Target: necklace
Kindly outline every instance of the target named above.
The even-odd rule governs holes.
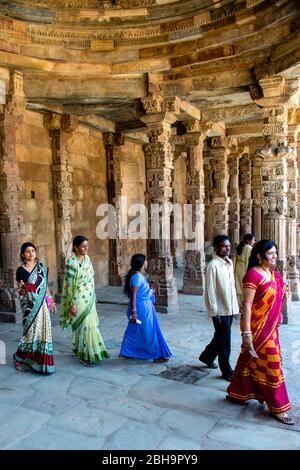
[[[267,274],[271,274],[270,270],[269,269],[265,269],[262,265],[260,266]]]

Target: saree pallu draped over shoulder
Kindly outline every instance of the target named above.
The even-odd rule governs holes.
[[[277,272],[273,271],[271,281],[267,281],[265,277],[252,268],[246,274],[243,281],[244,288],[256,289],[252,307],[251,316],[251,328],[254,348],[259,358],[254,358],[246,351],[242,349],[230,384],[227,390],[229,396],[240,401],[246,401],[250,399],[255,399],[266,402],[271,412],[276,413],[280,413],[288,410],[291,408],[283,376],[281,361],[281,354],[278,333],[278,326],[281,322],[282,317],[281,313],[282,303],[285,292],[285,287],[282,278]]]
[[[71,324],[72,330],[72,350],[78,355],[81,360],[89,362],[97,362],[109,356],[99,330],[99,321],[96,309],[94,281],[94,272],[92,264],[88,255],[84,255],[81,265],[75,254],[68,260],[65,270],[60,315],[60,324],[63,329]],[[71,311],[72,304],[76,305],[76,316],[72,316]]]
[[[55,372],[53,355],[53,349],[50,314],[45,298],[47,286],[48,270],[42,263],[38,263],[32,271],[26,283],[24,283],[19,293],[21,308],[23,316],[23,336],[18,345],[14,358],[17,362],[26,365],[35,371],[46,374],[50,374]]]

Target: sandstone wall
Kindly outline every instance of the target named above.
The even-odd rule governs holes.
[[[96,235],[96,227],[99,219],[96,216],[96,210],[99,204],[107,202],[106,173],[106,165],[105,150],[103,145],[102,134],[98,131],[80,125],[69,141],[70,163],[73,168],[73,193],[72,230],[73,236],[80,234],[87,236],[89,240],[89,251],[95,272],[95,283],[97,287],[108,284],[108,240],[99,240]]]
[[[20,203],[23,219],[23,226],[21,236],[21,242],[30,241],[37,245],[39,259],[49,267],[49,286],[56,291],[57,286],[55,240],[54,226],[53,195],[52,172],[51,174],[52,156],[51,145],[48,132],[43,126],[43,115],[29,111],[25,111],[22,125],[17,129],[16,136],[16,151],[20,174],[20,191],[19,195]]]
[[[139,203],[145,204],[145,192],[146,188],[145,183],[145,169],[144,154],[141,145],[131,142],[126,141],[125,145],[116,148],[120,159],[121,169],[122,192],[122,196],[127,198],[128,209],[134,204]],[[122,254],[125,271],[129,270],[131,256],[135,253],[146,253],[147,239],[129,239],[127,240],[122,240]],[[128,225],[130,230],[130,223],[135,217],[134,215],[128,218]]]

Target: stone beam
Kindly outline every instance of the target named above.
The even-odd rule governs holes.
[[[120,132],[124,133],[131,132],[135,132],[143,130],[147,130],[147,126],[142,122],[139,120],[135,120],[131,121],[118,123],[116,123],[116,132]]]
[[[145,132],[141,132],[137,131],[138,132],[129,132],[125,133],[125,139],[126,141],[130,141],[134,143],[137,143],[143,145],[149,143],[149,139],[147,135]]]
[[[240,106],[224,107],[214,108],[205,106],[201,110],[202,121],[222,121],[230,123],[243,120],[259,118],[261,114],[260,109],[255,103]]]
[[[230,123],[226,125],[226,135],[229,137],[238,137],[242,136],[249,137],[258,137],[262,134],[262,130],[263,122],[261,119],[260,121],[256,121],[250,122],[252,121],[238,123],[231,125]]]
[[[114,133],[116,129],[116,125],[114,122],[107,119],[103,117],[94,115],[86,115],[84,116],[80,116],[79,118],[79,122],[90,127],[93,127],[102,132],[112,132]]]
[[[199,120],[201,119],[201,113],[199,109],[196,106],[189,102],[184,100],[180,100],[180,102],[179,107],[181,112],[185,114],[194,119]]]
[[[46,102],[27,102],[26,108],[33,111],[42,112],[49,112],[59,114],[63,114],[63,107],[62,105]]]
[[[75,77],[99,77],[99,75],[107,74],[111,73],[111,65],[103,63],[96,63],[82,62],[78,63],[74,62],[55,62],[51,60],[37,58],[5,51],[0,51],[0,64],[7,66],[12,66],[30,71],[35,71],[61,75],[71,77],[72,79]]]
[[[111,73],[116,74],[122,74],[143,73],[156,72],[167,71],[171,70],[170,60],[167,58],[162,58],[158,59],[154,59],[134,61],[130,61],[119,63],[113,64],[111,69]]]
[[[252,69],[247,70],[241,70],[237,74],[230,72],[223,73],[217,74],[219,73],[204,74],[196,78],[189,77],[188,79],[181,76],[172,76],[169,81],[164,82],[164,96],[185,95],[190,92],[197,97],[195,91],[199,91],[199,97],[204,91],[207,95],[207,90],[213,94],[217,90],[240,91],[238,88],[248,86],[257,82],[254,75]]]
[[[61,100],[63,104],[78,102],[83,103],[89,103],[98,102],[104,99],[110,99],[113,101],[117,99],[127,99],[144,97],[147,93],[145,77],[141,76],[124,77],[120,78],[103,77],[95,79],[79,80],[73,80],[70,87],[70,78],[46,77],[36,77],[27,77],[25,84],[25,91],[28,99],[45,100]]]

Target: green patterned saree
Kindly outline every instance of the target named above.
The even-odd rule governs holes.
[[[88,255],[84,255],[81,265],[75,254],[68,260],[65,270],[60,313],[60,324],[62,328],[72,325],[72,348],[75,354],[77,354],[81,360],[94,363],[103,359],[109,357],[104,343],[99,330],[99,320],[96,309],[94,281],[94,272],[92,264]],[[72,304],[75,304],[77,309],[76,316],[72,316],[71,311]]]

